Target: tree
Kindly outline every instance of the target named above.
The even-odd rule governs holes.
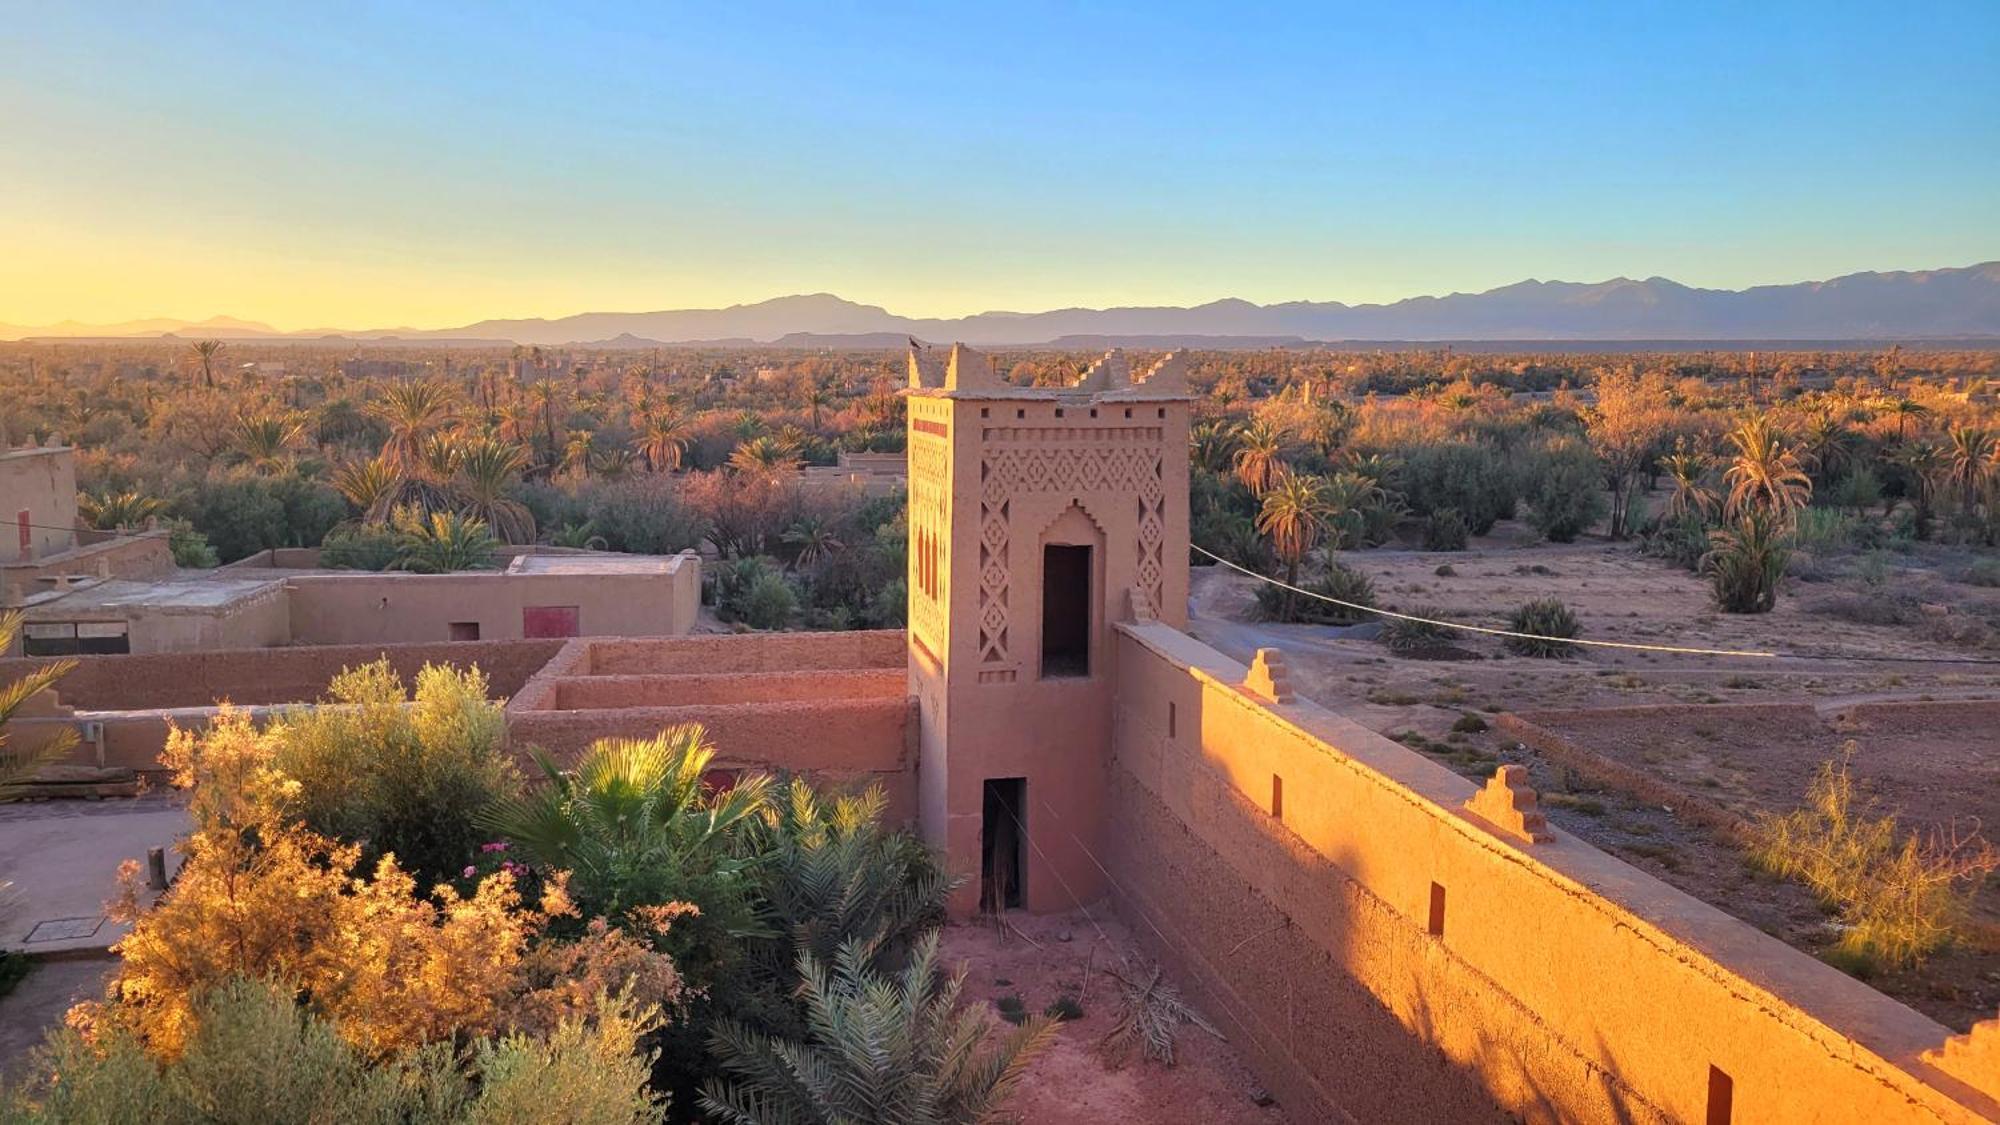
[[[287,464],[291,448],[306,429],[304,420],[269,414],[240,415],[235,429],[234,441],[238,455],[255,470],[268,472],[283,469]]]
[[[204,386],[211,389],[215,386],[213,367],[218,358],[226,350],[226,346],[222,341],[211,339],[194,342],[190,346],[190,355],[193,362],[200,366]]]
[[[796,448],[777,437],[764,435],[750,438],[741,442],[731,454],[728,462],[731,469],[739,473],[770,476],[780,475],[795,471],[801,466]]]
[[[9,749],[6,724],[36,695],[55,686],[58,681],[76,667],[75,660],[59,660],[45,664],[0,688],[0,794],[34,774],[41,766],[65,757],[75,744],[76,738],[74,731],[66,729],[32,752]],[[17,610],[0,614],[0,652],[8,652],[19,633],[23,617]]]
[[[129,490],[120,492],[80,493],[78,497],[79,513],[91,527],[102,530],[133,529],[142,527],[147,521],[164,513],[168,507],[165,501]]]
[[[416,469],[424,442],[448,425],[456,409],[456,398],[450,388],[439,382],[427,380],[395,384],[388,388],[381,399],[369,404],[368,412],[385,423],[391,432],[382,452],[385,459],[402,474],[409,475]]]
[[[398,557],[394,568],[425,574],[438,574],[492,567],[499,544],[489,532],[484,521],[454,512],[439,511],[426,514],[414,507],[402,507],[391,517],[391,525],[400,538]]]
[[[1736,453],[1724,477],[1730,488],[1725,509],[1732,518],[1754,509],[1770,511],[1784,524],[1811,499],[1812,482],[1800,465],[1798,457],[1786,444],[1782,435],[1763,414],[1747,417],[1726,438]]]
[[[1282,470],[1282,454],[1285,444],[1283,432],[1274,424],[1264,419],[1258,419],[1237,433],[1234,467],[1239,480],[1255,494],[1260,496],[1275,483]]]
[[[646,417],[640,434],[640,451],[650,471],[661,472],[680,469],[685,452],[687,424],[684,416],[677,412],[669,410],[654,413]]]
[[[1785,542],[1782,513],[1773,508],[1746,508],[1729,526],[1710,534],[1710,549],[1699,565],[1710,577],[1716,602],[1724,612],[1750,614],[1770,612],[1775,606],[1778,589],[1789,555]]]
[[[892,978],[871,970],[866,944],[853,939],[843,945],[830,966],[804,951],[798,957],[810,1032],[806,1042],[791,1042],[760,1033],[735,1020],[722,1023],[712,1039],[712,1050],[729,1078],[706,1083],[701,1098],[702,1110],[731,1125],[775,1125],[792,1122],[898,1122],[907,1125],[969,1125],[993,1121],[1034,1057],[1053,1041],[1058,1024],[1046,1017],[1032,1017],[993,1042],[993,1028],[983,1006],[958,1007],[965,974],[943,977],[937,967],[938,939],[935,931],[920,941],[908,967]]]
[[[1720,498],[1709,484],[1709,475],[1713,467],[1713,458],[1683,443],[1677,443],[1675,450],[1662,459],[1662,466],[1669,476],[1673,489],[1667,503],[1666,513],[1670,519],[1696,518],[1706,520],[1718,507]]]
[[[1296,586],[1302,561],[1325,537],[1330,514],[1325,479],[1284,470],[1276,475],[1265,493],[1256,522],[1256,529],[1270,540],[1274,551],[1286,567],[1288,583]]]
[[[537,530],[533,515],[521,501],[510,496],[509,492],[527,466],[528,454],[519,446],[482,437],[467,443],[458,457],[456,486],[458,506],[462,514],[483,522],[505,543],[533,543]]]

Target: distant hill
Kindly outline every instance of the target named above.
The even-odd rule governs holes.
[[[1262,306],[1232,297],[1193,307],[1071,308],[1034,313],[988,312],[955,319],[910,318],[825,293],[784,297],[720,309],[584,314],[554,319],[488,320],[433,332],[404,328],[341,332],[356,341],[394,337],[402,341],[489,339],[547,346],[587,343],[609,347],[649,347],[702,342],[759,342],[801,347],[897,347],[907,338],[995,345],[1146,343],[1203,346],[1256,346],[1305,341],[1412,341],[1859,340],[2000,337],[2000,261],[1960,268],[1858,273],[1824,281],[1755,287],[1738,291],[1694,288],[1660,277],[1585,283],[1531,280],[1483,292],[1417,297],[1386,304],[1292,301]],[[196,324],[173,321],[137,321],[115,326],[63,325],[31,329],[0,326],[0,337],[209,335],[265,340],[279,335],[267,326],[220,317]]]

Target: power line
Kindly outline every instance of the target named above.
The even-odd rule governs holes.
[[[1827,653],[1818,654],[1760,650],[1723,649],[1612,641],[1583,638],[1553,638],[1546,635],[1423,617],[1345,600],[1300,587],[1246,568],[1196,544],[1190,544],[1191,548],[1219,564],[1275,587],[1354,611],[1443,628],[1494,636],[1619,650],[1689,655],[1782,660],[1846,660],[1862,662],[1941,664],[1999,665],[2000,659],[1973,657],[1966,658]]]

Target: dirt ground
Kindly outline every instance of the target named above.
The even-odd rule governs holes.
[[[1253,621],[1253,580],[1212,567],[1195,571],[1190,631],[1243,661],[1262,645],[1282,648],[1300,694],[1414,747],[1467,776],[1487,777],[1504,761],[1525,763],[1553,821],[1566,829],[1807,952],[1825,956],[1840,936],[1826,910],[1802,887],[1762,875],[1725,839],[1633,795],[1587,782],[1495,730],[1467,730],[1497,711],[1527,712],[1587,750],[1634,767],[1741,816],[1796,808],[1817,766],[1855,739],[1854,773],[1861,791],[1917,829],[1948,828],[2000,842],[2000,735],[1981,717],[1937,711],[1870,723],[1851,722],[1844,713],[1858,702],[2000,699],[2000,665],[1975,663],[2000,656],[1978,632],[2000,608],[2000,591],[1953,582],[1964,560],[1946,551],[1920,551],[1892,560],[1887,580],[1867,582],[1853,559],[1816,561],[1813,580],[1789,579],[1774,613],[1756,616],[1720,615],[1700,579],[1626,544],[1522,545],[1506,525],[1465,553],[1376,550],[1344,553],[1340,560],[1372,577],[1378,605],[1496,627],[1511,608],[1534,598],[1559,597],[1576,612],[1583,637],[1671,645],[1809,653],[1812,659],[1783,661],[1585,649],[1558,661],[1507,654],[1497,638],[1470,636],[1454,642],[1465,659],[1430,660],[1395,657],[1372,635],[1375,629],[1272,625]],[[1870,984],[1960,1031],[2000,1007],[2000,950],[1963,948],[1937,955],[1919,971],[1865,971]],[[1785,716],[1754,719],[1705,704],[1798,704]],[[1976,904],[1982,922],[2000,921],[2000,880],[1993,880]],[[1891,663],[1847,659],[1850,655],[1965,658],[1959,663]],[[1617,716],[1593,711],[1652,705],[1689,708],[1678,713]]]
[[[0,998],[0,1085],[21,1079],[29,1056],[50,1029],[60,1025],[69,1008],[82,1001],[101,998],[114,962],[107,958],[82,958],[39,961],[8,995]]]
[[[1111,1066],[1098,1050],[1098,1043],[1117,1021],[1119,985],[1106,969],[1130,972],[1149,965],[1127,931],[1106,907],[1059,916],[1008,915],[1005,932],[988,921],[953,925],[944,930],[943,951],[945,963],[967,969],[964,1000],[998,1005],[1003,997],[1018,996],[1027,1011],[1040,1013],[1061,996],[1075,998],[1084,1015],[1063,1024],[1054,1045],[1033,1064],[1007,1111],[1028,1125],[1078,1125],[1111,1122],[1142,1122],[1160,1125],[1281,1125],[1288,1120],[1279,1106],[1255,1104],[1261,1087],[1226,1043],[1195,1026],[1184,1025],[1176,1042],[1177,1063],[1171,1068],[1135,1056],[1121,1067]]]

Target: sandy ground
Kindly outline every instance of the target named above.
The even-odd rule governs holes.
[[[1697,577],[1625,545],[1509,546],[1504,524],[1499,535],[1466,552],[1362,551],[1340,557],[1374,579],[1378,605],[1496,627],[1512,607],[1539,597],[1560,597],[1577,613],[1585,637],[1659,644],[1813,653],[1814,659],[1787,661],[1584,650],[1565,660],[1541,660],[1506,653],[1497,639],[1475,636],[1456,642],[1468,659],[1445,661],[1393,657],[1379,642],[1322,626],[1276,626],[1251,620],[1253,580],[1212,567],[1195,570],[1190,631],[1239,660],[1265,644],[1282,648],[1300,694],[1388,735],[1418,734],[1425,753],[1471,777],[1488,776],[1502,762],[1524,763],[1557,824],[1810,953],[1824,954],[1839,936],[1826,912],[1803,888],[1758,874],[1726,841],[1627,794],[1591,787],[1495,732],[1454,733],[1451,726],[1470,713],[1562,711],[1553,726],[1586,748],[1635,766],[1742,815],[1795,807],[1817,767],[1851,738],[1860,745],[1853,770],[1863,791],[1919,829],[1950,826],[2000,838],[2000,736],[1978,723],[1930,717],[1884,729],[1846,723],[1842,711],[1856,702],[2000,699],[2000,665],[1877,663],[1840,658],[1850,654],[1994,659],[2000,652],[1939,636],[1939,612],[1957,624],[1991,617],[2000,593],[1949,581],[1954,559],[1922,556],[1895,560],[1892,579],[1875,587],[1844,573],[1852,562],[1831,561],[1819,581],[1788,580],[1776,612],[1758,616],[1720,615]],[[1961,949],[1937,956],[1920,971],[1874,972],[1869,983],[1961,1031],[2000,1007],[2000,953]],[[1790,720],[1751,721],[1698,707],[1726,703],[1801,703],[1811,710]],[[1613,718],[1593,709],[1673,704],[1697,709],[1672,718]],[[2000,918],[2000,885],[1989,884],[1978,905],[1983,918]]]
[[[1028,1125],[1076,1125],[1105,1122],[1141,1122],[1159,1125],[1280,1125],[1288,1120],[1280,1107],[1255,1105],[1258,1083],[1225,1042],[1194,1026],[1184,1026],[1176,1041],[1177,1065],[1171,1068],[1135,1057],[1120,1068],[1109,1065],[1096,1046],[1116,1022],[1118,985],[1105,969],[1148,966],[1124,926],[1103,905],[1090,911],[1047,917],[1010,914],[1005,932],[990,922],[955,924],[945,929],[943,959],[966,969],[965,1000],[995,1004],[1003,997],[1018,996],[1029,1011],[1040,1013],[1061,995],[1077,998],[1085,1015],[1063,1025],[1054,1045],[1033,1064],[1007,1111]]]
[[[12,992],[0,999],[0,1084],[19,1080],[32,1049],[41,1043],[47,1030],[60,1024],[68,1008],[81,1001],[101,998],[114,962],[108,958],[40,961]]]

